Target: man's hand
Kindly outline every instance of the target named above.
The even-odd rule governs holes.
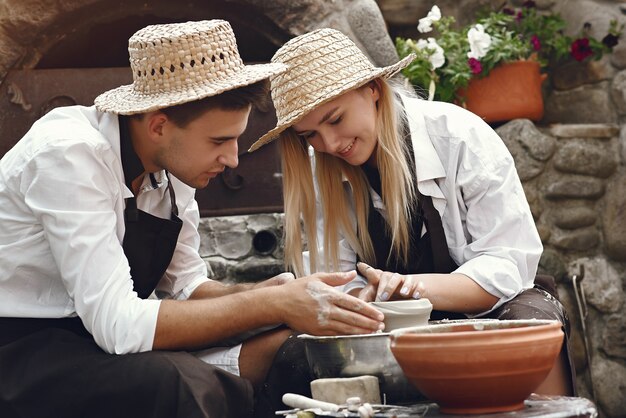
[[[256,283],[252,288],[259,288],[275,286],[282,285],[290,282],[295,280],[295,276],[289,272],[284,272],[269,279]]]
[[[356,265],[360,273],[368,280],[368,284],[359,293],[358,298],[367,301],[386,301],[392,299],[410,299],[408,298],[418,299],[424,296],[425,287],[423,282],[418,280],[417,275],[403,275],[374,268],[364,263],[360,262]]]
[[[282,288],[285,292],[283,302],[284,322],[292,329],[315,335],[365,334],[384,329],[383,319],[384,315],[363,301],[333,288],[347,283],[356,276],[356,271],[344,273],[318,273],[289,282]]]

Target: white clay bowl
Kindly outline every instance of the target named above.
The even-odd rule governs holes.
[[[427,325],[432,309],[432,305],[428,299],[420,299],[418,300],[386,301],[387,302],[371,302],[371,305],[384,314],[385,331],[388,332],[400,328],[419,326],[423,325]]]

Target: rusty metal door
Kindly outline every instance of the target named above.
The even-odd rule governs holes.
[[[28,130],[36,120],[55,107],[77,104],[91,106],[95,97],[102,92],[120,85],[133,83],[130,68],[95,68],[93,69],[68,69],[22,70],[10,71],[2,85],[2,99],[0,99],[0,157],[6,153]],[[235,169],[228,169],[210,183],[208,187],[197,191],[196,196],[200,209],[201,216],[215,216],[269,212],[282,212],[282,179],[276,143],[269,144],[252,154],[248,154],[247,150],[252,143],[276,124],[274,109],[267,112],[254,110],[251,114],[247,129],[239,140],[239,166]]]

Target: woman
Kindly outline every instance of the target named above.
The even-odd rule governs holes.
[[[366,300],[428,297],[434,309],[432,318],[453,317],[487,317],[505,319],[539,318],[560,320],[567,329],[567,319],[560,303],[542,288],[533,286],[542,246],[511,155],[495,132],[478,117],[452,104],[423,101],[392,85],[387,79],[410,63],[411,57],[384,68],[376,68],[344,34],[331,29],[320,29],[293,39],[279,49],[271,61],[288,64],[289,71],[271,78],[272,96],[279,120],[276,127],[251,146],[250,152],[278,137],[282,156],[285,212],[285,260],[299,277],[308,271],[357,269],[362,274],[344,288]],[[549,394],[573,394],[574,388],[566,344],[560,360],[538,392]],[[308,257],[302,257],[301,218],[308,243]],[[308,155],[311,146],[314,151],[313,159]]]

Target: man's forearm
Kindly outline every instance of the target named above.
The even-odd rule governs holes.
[[[210,299],[252,289],[254,284],[250,283],[236,284],[229,284],[231,285],[224,284],[218,281],[212,281],[201,284],[196,289],[192,294],[189,299]]]
[[[221,297],[213,296],[211,301],[203,300],[178,301],[172,300],[163,300],[160,306],[154,340],[153,349],[192,349],[201,347],[249,330],[272,324],[282,323],[281,311],[275,303],[255,303],[259,300],[271,301],[279,297],[277,292],[272,289],[259,289],[249,292],[240,292],[236,295]]]

